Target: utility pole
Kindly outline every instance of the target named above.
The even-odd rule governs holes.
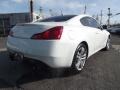
[[[42,7],[40,7],[39,12],[40,10],[40,15],[39,13],[40,18],[44,18],[43,11]]]
[[[54,16],[53,13],[52,9],[49,9],[49,12],[51,16]]]
[[[112,14],[110,8],[108,8],[108,26],[110,26],[110,21]]]
[[[61,16],[63,16],[63,14],[62,10],[60,10],[61,12]]]
[[[102,21],[103,15],[102,9],[101,11],[100,18],[101,16],[100,21],[100,25],[102,25]]]
[[[5,29],[5,25],[4,20],[2,21],[3,27],[3,33],[5,36],[6,32]]]
[[[33,21],[33,0],[30,0],[30,21]]]
[[[99,21],[99,15],[97,13],[96,18],[96,20]]]
[[[43,10],[42,7],[39,8],[40,13],[41,15]]]
[[[84,14],[86,14],[86,13],[87,8],[85,4],[84,10]]]
[[[95,15],[92,15],[93,18],[95,18]]]

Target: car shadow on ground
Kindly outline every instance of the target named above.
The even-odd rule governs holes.
[[[49,68],[43,64],[41,63],[32,62],[24,61],[26,62],[14,61],[10,61],[8,57],[8,53],[5,51],[1,52],[0,53],[0,88],[7,88],[12,87],[10,88],[15,87],[20,88],[20,85],[26,83],[37,81],[43,80],[46,79],[58,78],[65,77],[73,75],[77,74],[72,72],[68,69],[65,70],[61,69],[53,69]],[[30,61],[32,61],[31,59]]]

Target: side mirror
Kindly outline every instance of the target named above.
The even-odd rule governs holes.
[[[102,28],[104,29],[108,29],[107,25],[103,25]]]

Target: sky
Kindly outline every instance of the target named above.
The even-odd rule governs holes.
[[[98,15],[96,14],[100,15],[100,12],[102,9],[103,13],[103,22],[105,23],[108,17],[107,18],[108,8],[111,8],[111,11],[113,15],[117,14],[115,13],[120,13],[120,0],[33,0],[34,2],[34,12],[38,13],[39,12],[39,8],[42,7],[44,15],[48,15],[49,14],[49,10],[52,9],[52,12],[55,14],[61,14],[61,10],[63,13],[64,14],[83,14],[85,5],[87,6],[86,12],[88,13],[86,14],[93,15]],[[29,12],[29,0],[0,0],[0,13],[10,13],[25,12]],[[120,22],[120,15],[116,16],[115,16],[111,19],[111,22],[116,22],[116,23]]]

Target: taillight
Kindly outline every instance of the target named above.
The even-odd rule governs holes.
[[[51,28],[44,32],[35,34],[31,37],[31,39],[40,40],[53,40],[60,39],[63,31],[63,26],[59,26]]]

